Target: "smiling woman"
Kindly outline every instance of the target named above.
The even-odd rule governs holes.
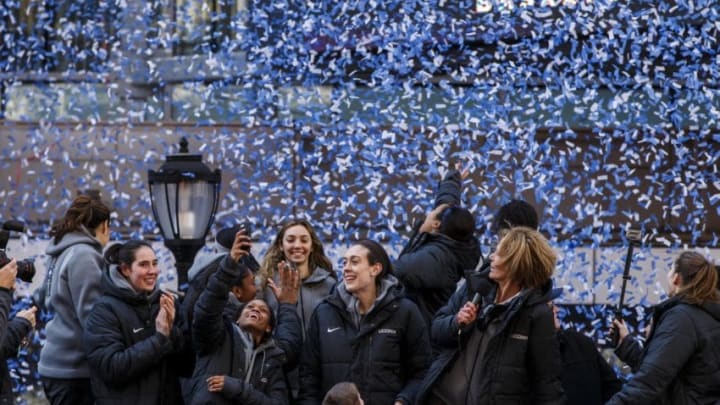
[[[158,262],[154,251],[148,242],[134,240],[123,244],[115,244],[106,249],[105,260],[107,264],[102,283],[103,293],[87,320],[84,337],[84,343],[91,371],[92,388],[96,398],[96,404],[180,403],[180,387],[176,368],[168,365],[182,349],[182,337],[175,314],[176,308],[173,296],[157,288]]]
[[[318,305],[309,325],[300,367],[300,404],[318,404],[335,384],[342,382],[354,382],[366,404],[413,404],[421,381],[429,364],[431,352],[427,328],[418,308],[413,302],[404,297],[404,288],[392,274],[393,269],[387,253],[380,244],[369,240],[361,240],[352,245],[344,256],[343,279],[330,296]]]

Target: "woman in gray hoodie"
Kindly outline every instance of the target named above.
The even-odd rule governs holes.
[[[38,369],[46,396],[52,405],[64,404],[81,405],[94,403],[90,382],[90,372],[82,343],[83,325],[95,301],[99,297],[103,265],[102,250],[109,240],[109,228],[110,208],[97,198],[82,195],[75,198],[60,222],[53,227],[50,234],[53,238],[46,251],[49,258],[47,269],[44,301],[53,316],[46,326],[46,341],[40,355]]]

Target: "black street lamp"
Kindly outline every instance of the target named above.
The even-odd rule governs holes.
[[[202,162],[202,154],[189,154],[187,140],[183,137],[180,142],[180,150],[178,154],[166,156],[166,161],[158,171],[148,170],[148,180],[153,214],[163,236],[165,244],[175,257],[179,290],[186,290],[188,281],[187,273],[197,253],[205,245],[205,238],[213,222],[218,203],[221,180],[221,171],[217,169],[213,171]]]

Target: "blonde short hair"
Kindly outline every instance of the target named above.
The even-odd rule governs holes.
[[[513,227],[505,234],[498,245],[497,249],[508,272],[508,278],[519,284],[521,288],[537,288],[543,285],[551,278],[557,261],[557,256],[547,240],[539,231],[526,227]]]

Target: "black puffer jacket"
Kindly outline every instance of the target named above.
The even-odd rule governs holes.
[[[28,335],[33,328],[29,321],[23,318],[16,317],[5,324],[0,319],[0,331],[5,335],[1,338],[0,353],[0,404],[15,404],[15,395],[12,390],[12,381],[8,367],[7,359],[16,357],[21,343],[24,337]],[[12,292],[4,288],[0,288],[0,313],[4,314],[6,320],[9,313],[12,302]]]
[[[670,404],[674,405],[693,404],[720,404],[720,303],[707,303],[702,306],[692,305],[683,301],[681,296],[676,296],[665,301],[657,306],[653,315],[653,328],[644,349],[641,362],[635,374],[619,393],[612,397],[608,404]]]
[[[198,358],[192,380],[192,404],[230,404],[265,405],[286,404],[288,400],[288,390],[284,379],[283,366],[287,360],[284,352],[275,346],[272,339],[253,349],[242,336],[244,332],[235,324],[235,320],[223,315],[223,309],[226,304],[230,285],[244,269],[227,256],[220,264],[220,269],[210,276],[207,286],[201,294],[195,306],[192,332],[194,345],[198,351]],[[222,393],[210,393],[207,388],[207,378],[214,375],[225,375],[225,386]],[[292,316],[297,317],[293,307],[284,309]],[[300,320],[294,319],[298,326]]]
[[[175,404],[182,403],[175,355],[181,352],[183,345],[182,333],[179,324],[179,310],[176,310],[176,320],[169,338],[155,330],[155,320],[160,309],[159,300],[162,292],[156,288],[150,295],[135,292],[130,285],[119,273],[116,266],[112,266],[105,273],[102,280],[102,288],[103,294],[94,306],[87,319],[84,334],[84,343],[91,372],[91,381],[97,404]]]
[[[344,381],[354,382],[358,387],[361,395],[367,405],[387,405],[399,400],[407,404],[414,404],[417,390],[430,361],[431,352],[427,330],[415,304],[403,297],[403,288],[393,276],[386,276],[375,304],[366,315],[359,320],[358,326],[347,306],[352,300],[343,283],[338,284],[334,292],[316,308],[310,323],[300,366],[300,404],[320,404],[325,394],[334,384]]]
[[[542,289],[525,291],[515,299],[501,316],[501,322],[495,334],[491,336],[484,354],[483,369],[475,374],[482,378],[468,383],[479,386],[480,395],[469,402],[477,405],[494,404],[501,405],[524,404],[564,404],[565,400],[560,380],[561,365],[558,344],[555,334],[552,311],[547,305],[553,284],[549,281]],[[495,311],[486,311],[486,317],[479,316],[478,320],[466,327],[458,341],[458,325],[454,318],[464,304],[470,300],[476,291],[468,289],[468,285],[489,285],[487,292],[483,292],[482,307],[486,308],[494,302],[497,285],[488,279],[488,271],[469,276],[481,280],[469,280],[452,297],[448,304],[439,311],[433,320],[431,335],[433,343],[443,349],[432,365],[423,383],[418,402],[423,404],[430,396],[433,386],[457,358],[464,353],[466,343],[473,327],[483,329]]]
[[[602,356],[597,349],[594,342],[586,336],[574,330],[559,330],[557,333],[562,361],[562,369],[561,380],[567,399],[567,405],[601,405],[622,388],[622,384],[612,368]]]
[[[437,311],[446,304],[456,289],[457,283],[462,277],[466,270],[475,268],[481,257],[480,246],[476,238],[465,241],[454,240],[442,234],[434,234],[422,233],[415,244],[407,249],[397,260],[394,264],[395,274],[407,289],[407,296],[417,304],[423,317],[428,325]]]
[[[428,233],[420,233],[416,230],[394,263],[394,275],[405,285],[407,297],[417,304],[422,315],[428,325],[437,311],[446,304],[456,289],[456,284],[463,276],[465,271],[475,268],[481,257],[480,245],[478,240],[474,237],[466,241],[455,240],[442,234]],[[435,197],[435,207],[442,204],[459,205],[462,186],[461,172],[451,169],[439,184]]]

